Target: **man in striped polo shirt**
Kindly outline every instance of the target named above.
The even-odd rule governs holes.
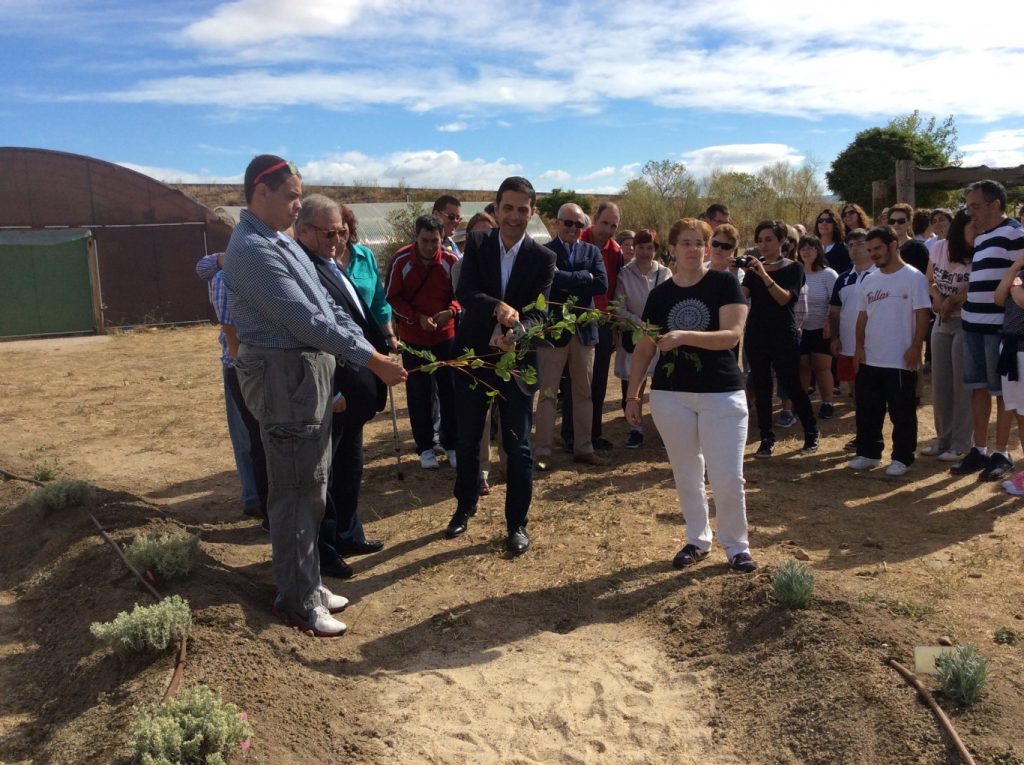
[[[1004,408],[999,375],[997,371],[1000,337],[1004,310],[994,302],[994,293],[1002,277],[1024,250],[1024,230],[1019,222],[1006,216],[1006,192],[1002,185],[992,180],[983,180],[969,185],[965,201],[966,206],[978,233],[975,240],[967,299],[962,310],[965,356],[964,383],[972,392],[972,415],[974,427],[974,445],[963,460],[949,469],[955,475],[965,475],[978,472],[980,480],[997,480],[1009,473],[1013,464],[1007,449],[1012,417]],[[995,450],[989,455],[986,447],[992,395],[996,397],[997,410]]]

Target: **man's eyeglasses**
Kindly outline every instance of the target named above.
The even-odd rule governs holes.
[[[560,219],[559,222],[563,225],[567,227],[574,227],[578,229],[582,229],[585,228],[585,223],[581,221],[568,220],[564,220]]]
[[[448,213],[439,213],[438,216],[445,218],[451,222],[458,222],[462,220],[462,216],[460,214]]]
[[[906,225],[909,219],[905,218],[889,218],[887,222],[890,225]]]
[[[312,224],[307,224],[312,228],[318,232],[323,234],[328,240],[337,238],[348,233],[348,229],[345,227],[338,229],[324,229]]]
[[[281,161],[270,166],[259,173],[253,180],[251,186],[255,187],[264,177],[281,169],[287,167],[291,175],[299,175],[298,170],[292,162],[286,161]]]
[[[718,249],[729,250],[733,249],[735,245],[729,242],[724,242],[716,240],[712,240],[711,245],[713,248]]]

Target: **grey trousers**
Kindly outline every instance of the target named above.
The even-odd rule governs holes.
[[[236,366],[239,383],[247,405],[259,422],[266,458],[268,481],[268,512],[272,550],[273,577],[277,588],[276,608],[306,616],[322,602],[318,590],[321,584],[317,540],[320,523],[324,514],[330,461],[331,417],[331,386],[336,362],[332,355],[313,350],[287,350],[256,347],[242,344]]]

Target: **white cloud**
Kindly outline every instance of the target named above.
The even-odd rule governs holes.
[[[404,183],[410,186],[461,189],[494,189],[508,176],[522,173],[523,167],[500,158],[490,161],[478,158],[466,160],[453,151],[418,150],[414,151],[401,151],[381,156],[372,156],[353,151],[332,155],[305,163],[300,168],[304,179],[310,183],[351,184],[355,179],[373,181],[387,187]]]
[[[606,166],[596,171],[580,177],[580,181],[597,180],[595,179],[605,178],[616,174],[616,168],[610,166]]]
[[[816,119],[829,115],[850,115],[861,119],[905,113],[922,104],[931,113],[985,121],[1020,116],[1019,99],[1007,96],[1003,76],[978,76],[974,73],[1024,71],[1024,52],[1017,24],[995,24],[982,14],[934,13],[934,3],[912,0],[897,7],[879,0],[864,0],[853,14],[837,25],[834,8],[826,4],[724,0],[712,4],[659,0],[624,5],[616,0],[489,6],[485,15],[472,0],[453,0],[441,5],[423,0],[308,0],[299,4],[274,0],[233,0],[214,6],[204,18],[182,24],[165,34],[179,49],[178,58],[198,57],[213,64],[197,76],[141,79],[113,91],[67,95],[65,100],[174,104],[209,110],[279,109],[298,104],[333,109],[396,106],[418,112],[485,114],[501,126],[514,114],[550,115],[555,110],[570,110],[584,119],[618,101],[649,103],[673,110],[784,115]],[[445,57],[426,57],[424,51],[445,44]],[[885,87],[894,74],[914,87]],[[560,29],[559,45],[552,47],[550,29]],[[34,97],[50,101],[60,96],[45,92]],[[18,97],[33,98],[28,88]]]
[[[571,174],[566,171],[559,169],[545,171],[538,176],[538,181],[549,182],[549,188],[562,187],[570,182],[572,178]]]
[[[628,178],[636,176],[643,164],[639,162],[634,162],[621,166],[619,169],[619,173]]]
[[[1014,167],[1024,164],[1024,129],[994,130],[988,132],[978,142],[961,146],[960,150],[964,153],[963,164],[969,166],[986,165],[993,168],[1004,167]]]
[[[754,172],[764,166],[782,161],[795,165],[802,164],[806,158],[795,149],[785,144],[763,143],[765,144],[739,144],[710,146],[682,153],[683,162],[693,175],[704,176],[714,169],[721,169],[740,172]]]
[[[241,175],[231,176],[219,176],[215,174],[203,171],[197,173],[168,168],[149,166],[126,162],[116,162],[121,166],[143,174],[165,183],[242,183],[243,179]]]
[[[200,46],[232,48],[285,40],[293,47],[301,45],[300,40],[307,36],[324,37],[335,36],[350,28],[366,7],[372,4],[367,0],[306,0],[302,3],[283,3],[278,0],[237,0],[220,5],[206,18],[188,25],[183,31],[184,37]],[[383,10],[390,4],[383,0],[375,0],[374,5]]]
[[[468,123],[461,121],[453,121],[455,122],[446,123],[438,126],[437,129],[439,132],[450,133],[465,131],[468,127]]]

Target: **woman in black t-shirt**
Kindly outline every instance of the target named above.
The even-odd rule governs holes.
[[[708,557],[712,536],[704,478],[705,466],[715,497],[718,536],[733,569],[749,573],[758,567],[749,552],[743,474],[743,457],[747,426],[747,411],[742,377],[732,350],[740,340],[748,308],[733,274],[709,269],[706,260],[711,230],[707,223],[688,218],[677,221],[669,233],[669,251],[676,264],[673,277],[650,291],[641,319],[658,330],[657,339],[645,335],[637,344],[632,359],[626,401],[626,419],[633,428],[640,424],[640,391],[650,361],[660,349],[650,396],[651,414],[667,449],[686,526],[687,544],[674,556],[673,565],[680,569]]]
[[[753,259],[747,269],[742,287],[744,293],[750,300],[750,319],[746,325],[744,343],[754,388],[761,442],[755,456],[761,458],[772,457],[776,437],[772,429],[773,368],[781,386],[790,398],[804,431],[804,451],[816,451],[819,445],[819,432],[808,395],[800,382],[799,371],[800,358],[799,335],[794,316],[794,307],[805,281],[803,265],[783,257],[780,245],[787,235],[787,226],[781,221],[762,221],[755,229],[755,241],[763,260]]]

